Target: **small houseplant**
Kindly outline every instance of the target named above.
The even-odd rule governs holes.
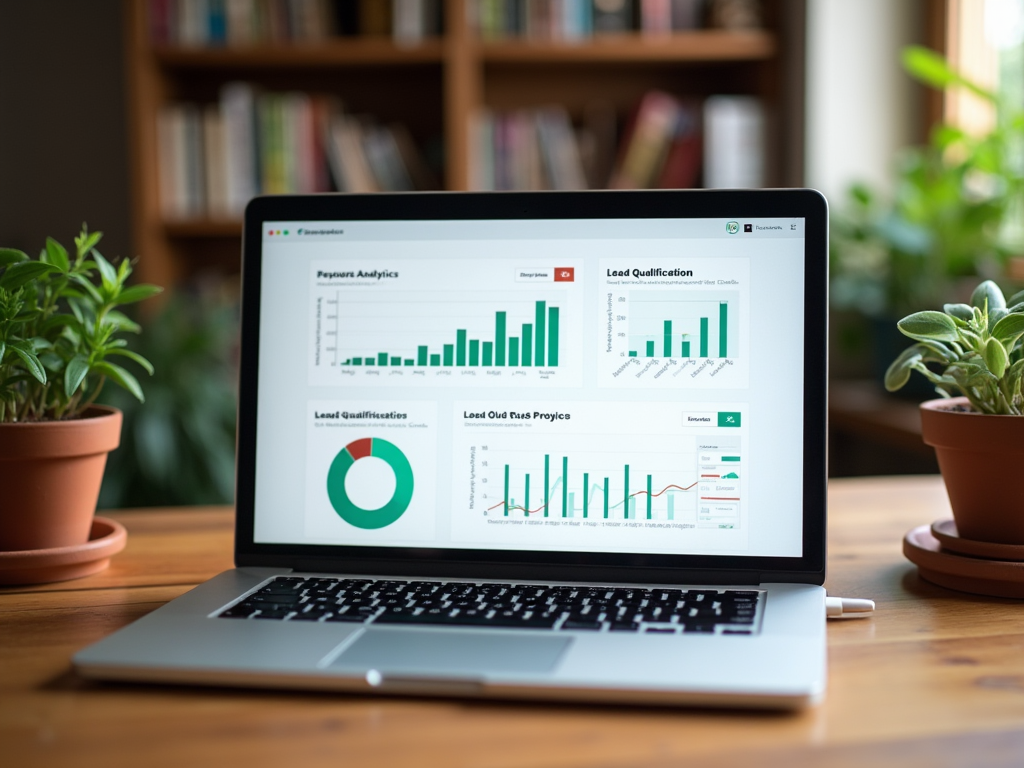
[[[890,392],[902,388],[915,370],[931,381],[942,398],[921,403],[923,441],[935,447],[960,536],[971,540],[1024,545],[1024,492],[1015,480],[1024,466],[1024,347],[1024,290],[1012,296],[1008,303],[996,283],[984,281],[973,292],[970,304],[946,304],[943,311],[916,312],[898,321],[898,329],[916,342],[894,361],[886,373],[885,386]]]
[[[162,289],[151,285],[126,285],[133,268],[127,259],[114,266],[95,249],[102,233],[89,233],[84,224],[72,254],[51,237],[36,260],[16,249],[0,248],[0,490],[4,498],[0,513],[0,551],[33,550],[82,544],[88,540],[107,453],[118,446],[121,422],[119,410],[93,404],[103,387],[110,381],[142,400],[144,395],[136,377],[117,361],[130,360],[151,374],[150,362],[126,348],[123,332],[139,332],[139,326],[118,310],[121,306],[148,298]]]

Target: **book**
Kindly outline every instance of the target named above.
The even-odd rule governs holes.
[[[683,109],[681,104],[675,97],[660,91],[650,91],[642,98],[635,111],[620,148],[619,160],[609,185],[614,189],[652,188],[656,183],[675,135]]]
[[[710,188],[755,188],[764,185],[764,121],[763,110],[759,100],[750,96],[729,96],[719,95],[710,97],[705,101],[703,113],[704,155],[704,186]]]
[[[671,0],[671,26],[673,31],[682,31],[702,28],[704,6],[704,0]]]
[[[672,8],[670,0],[640,0],[640,29],[644,34],[653,35],[666,35],[672,32]]]
[[[620,34],[630,31],[633,27],[633,17],[634,13],[633,0],[593,0],[593,34]]]

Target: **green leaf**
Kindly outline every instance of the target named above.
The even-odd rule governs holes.
[[[79,257],[86,255],[99,241],[102,237],[102,232],[87,233],[84,223],[82,232],[75,240],[76,247]]]
[[[986,298],[987,300],[987,308],[990,313],[994,309],[1006,309],[1006,302],[1001,290],[992,280],[986,280],[977,286],[973,292],[971,298],[971,303],[973,306],[983,310],[986,308]]]
[[[939,89],[944,89],[954,86],[964,87],[982,98],[995,103],[997,99],[995,94],[968,80],[951,68],[943,57],[931,50],[922,46],[911,46],[903,50],[902,57],[904,68],[913,76],[929,85]]]
[[[935,311],[926,311],[916,313],[904,318],[897,323],[899,330],[905,335],[911,338],[922,341],[938,341],[953,342],[958,339],[957,328],[953,319],[944,313]]]
[[[998,321],[991,330],[992,336],[1003,344],[1006,348],[1011,348],[1013,344],[1024,332],[1024,314],[1008,314]]]
[[[46,241],[46,252],[49,263],[59,268],[61,272],[67,272],[70,265],[67,251],[63,246],[51,237],[48,237]]]
[[[115,269],[105,258],[100,255],[98,251],[94,251],[93,255],[100,273],[102,285],[108,292],[113,293],[117,286],[117,274]]]
[[[160,293],[163,289],[158,286],[145,284],[141,284],[126,288],[120,292],[117,298],[118,304],[127,304],[140,301]]]
[[[28,260],[29,258],[24,252],[16,249],[8,248],[0,248],[0,266],[4,266]]]
[[[1018,304],[1024,304],[1024,289],[1014,294],[1007,301],[1007,305],[1012,307]]]
[[[955,304],[945,304],[943,308],[945,313],[955,318],[969,322],[974,319],[974,315],[973,308],[966,304],[959,303]]]
[[[998,378],[1002,377],[1009,363],[1008,357],[1005,349],[1001,343],[995,338],[990,338],[986,344],[984,349],[983,356],[986,366],[993,375]]]
[[[57,267],[44,262],[34,261],[28,261],[11,264],[0,279],[0,286],[10,291],[14,291],[29,282],[35,280],[43,275],[60,271]]]
[[[91,299],[98,304],[101,304],[105,301],[97,289],[88,279],[81,275],[77,274],[72,274],[71,277],[83,288]]]
[[[90,368],[88,360],[84,355],[77,355],[69,361],[65,370],[64,381],[64,386],[67,397],[72,397],[77,390],[88,373]]]
[[[133,333],[141,333],[141,326],[133,321],[126,315],[117,311],[109,311],[106,316],[106,320],[117,328],[117,329]]]
[[[107,352],[108,355],[118,355],[126,357],[134,361],[138,364],[150,375],[154,375],[154,369],[150,361],[137,353],[126,349],[112,349]]]
[[[887,370],[884,379],[884,386],[889,392],[894,392],[900,389],[908,382],[913,366],[922,360],[922,356],[918,345],[913,345],[900,354]]]
[[[96,364],[93,368],[98,372],[103,373],[125,389],[141,402],[145,401],[141,387],[133,375],[125,369],[117,365],[104,361]]]
[[[1006,309],[997,308],[990,310],[988,318],[988,330],[990,334],[997,323],[1009,314]]]
[[[2,364],[4,356],[6,352],[6,343],[0,338],[0,364]]]
[[[28,345],[24,342],[18,342],[9,345],[22,361],[29,372],[41,383],[45,384],[47,379],[45,370],[38,358]]]

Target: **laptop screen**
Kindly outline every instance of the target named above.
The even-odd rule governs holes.
[[[805,218],[710,218],[262,221],[253,531],[253,543],[450,550],[799,558],[804,554]]]

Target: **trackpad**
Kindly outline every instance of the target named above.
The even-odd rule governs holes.
[[[571,638],[543,636],[522,633],[486,632],[464,632],[440,630],[383,630],[369,629],[331,663],[332,667],[372,669],[385,673],[420,674],[453,674],[463,676],[485,676],[496,673],[522,673],[539,674],[551,671],[571,642]]]

